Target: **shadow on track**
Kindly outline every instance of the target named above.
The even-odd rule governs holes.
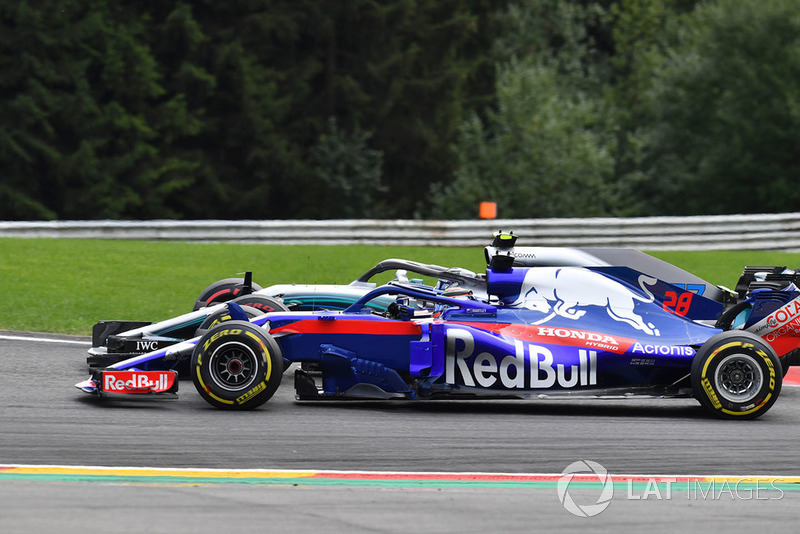
[[[443,414],[451,415],[464,414],[481,414],[577,417],[589,416],[700,419],[719,420],[704,411],[700,405],[694,405],[689,402],[674,403],[669,400],[660,401],[650,400],[647,406],[643,406],[640,401],[618,400],[568,400],[546,401],[527,400],[523,401],[505,400],[448,400],[426,401],[367,401],[356,400],[352,401],[298,401],[297,406],[326,410],[364,410],[397,413]]]

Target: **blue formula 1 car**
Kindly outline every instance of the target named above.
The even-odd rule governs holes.
[[[450,296],[436,289],[396,282],[371,290],[343,311],[273,312],[250,319],[236,303],[226,304],[232,319],[214,326],[199,337],[129,359],[104,369],[94,369],[89,379],[75,386],[92,395],[168,395],[176,393],[178,384],[170,354],[191,352],[190,374],[197,391],[211,405],[225,409],[251,409],[268,401],[280,384],[286,364],[301,362],[305,367],[295,370],[294,383],[299,400],[358,399],[521,398],[567,396],[606,396],[694,397],[706,408],[722,418],[747,419],[763,415],[779,397],[784,367],[797,363],[800,329],[800,291],[795,284],[798,275],[783,268],[757,267],[745,269],[736,292],[719,289],[706,295],[707,283],[675,284],[628,266],[599,265],[587,266],[528,266],[515,253],[513,236],[501,233],[487,250],[486,297]],[[368,304],[389,295],[394,302],[380,315]],[[676,274],[673,268],[661,272]]]

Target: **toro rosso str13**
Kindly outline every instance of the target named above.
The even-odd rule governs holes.
[[[683,276],[681,270],[652,263],[654,273],[614,264],[527,266],[522,249],[514,247],[514,236],[500,233],[486,253],[485,297],[453,296],[432,288],[396,282],[370,290],[343,311],[277,311],[250,318],[236,302],[226,304],[231,319],[213,326],[200,336],[99,369],[77,387],[92,395],[173,395],[178,388],[174,354],[190,354],[189,373],[198,392],[211,405],[225,409],[251,409],[268,401],[280,384],[286,365],[301,362],[293,377],[299,400],[353,399],[528,398],[565,396],[614,397],[694,397],[710,412],[723,418],[746,419],[762,416],[778,399],[785,367],[796,363],[800,330],[800,296],[794,271],[772,267],[746,268],[735,292],[714,287],[691,275],[667,281],[659,276]],[[370,308],[369,302],[390,296],[394,302],[381,314]]]

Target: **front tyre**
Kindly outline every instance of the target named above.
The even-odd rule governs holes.
[[[195,337],[201,336],[207,332],[210,329],[220,324],[220,323],[232,320],[230,312],[226,307],[208,315],[201,324],[195,331]],[[240,306],[249,319],[256,317],[264,314],[260,310],[247,306]]]
[[[716,335],[710,339],[699,349],[692,362],[691,379],[695,395],[703,406],[719,417],[730,419],[751,419],[761,416],[774,404],[780,393],[782,382],[782,367],[773,350],[759,337],[749,332],[741,331],[727,331]]]
[[[193,382],[200,395],[211,405],[221,409],[238,410],[253,409],[265,403],[274,393],[280,384],[283,368],[283,362],[280,349],[275,341],[263,328],[244,321],[227,321],[210,329],[198,342],[193,352],[190,369]]]
[[[247,306],[257,310],[263,314],[281,311],[289,311],[289,309],[281,299],[257,294],[250,294],[245,296],[239,297],[233,300],[233,302],[243,307]]]

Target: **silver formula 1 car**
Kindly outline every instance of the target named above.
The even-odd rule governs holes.
[[[106,367],[134,356],[169,347],[202,334],[215,325],[231,318],[225,303],[232,302],[242,307],[249,318],[276,311],[334,311],[343,310],[377,287],[373,277],[385,272],[395,271],[395,282],[431,289],[448,295],[471,294],[485,297],[485,276],[456,266],[450,268],[401,259],[387,259],[380,262],[348,284],[328,285],[283,284],[263,287],[253,282],[251,272],[245,273],[244,278],[228,278],[213,283],[202,291],[194,304],[192,312],[155,323],[145,321],[105,320],[96,323],[93,328],[92,345],[87,362],[90,367]],[[386,313],[395,301],[386,295],[371,301],[368,307],[378,313]],[[423,277],[434,278],[433,286],[425,286]],[[420,301],[412,304],[423,308],[427,303]]]

